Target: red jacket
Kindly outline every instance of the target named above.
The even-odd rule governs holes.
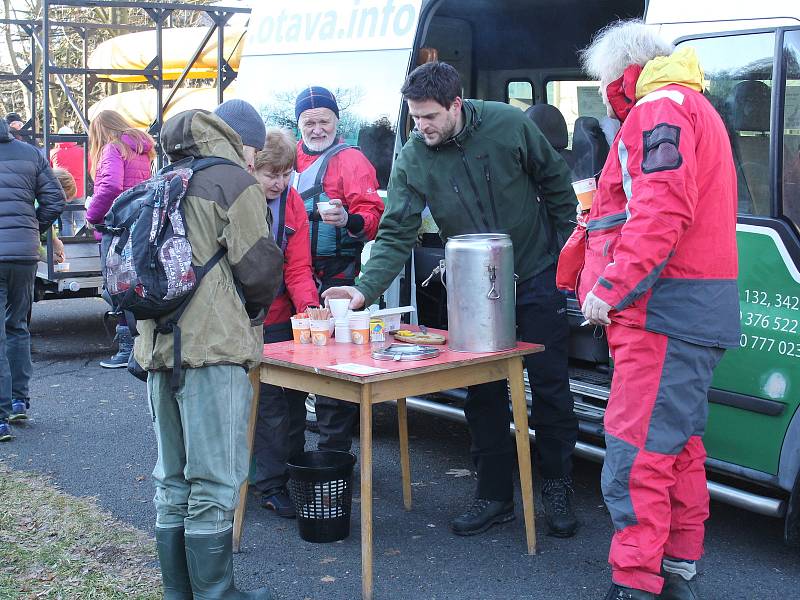
[[[75,180],[77,190],[75,198],[84,198],[84,156],[85,152],[83,147],[73,142],[61,142],[56,144],[50,155],[51,166],[62,168],[69,172]]]
[[[701,345],[725,347],[739,346],[739,304],[736,280],[738,271],[736,239],[737,185],[729,138],[720,116],[701,93],[702,75],[693,52],[678,50],[672,56],[650,61],[643,71],[638,65],[629,67],[622,78],[607,87],[608,100],[623,124],[614,141],[603,170],[589,216],[585,265],[578,282],[578,295],[582,302],[589,291],[613,307],[609,317],[618,324],[641,328]]]
[[[348,230],[350,235],[364,241],[371,240],[375,238],[384,207],[383,201],[377,192],[378,184],[375,169],[366,157],[358,149],[349,148],[333,156],[328,165],[322,185],[328,197],[341,199],[346,210],[350,215],[359,215],[363,220],[363,228],[357,231]],[[302,141],[297,144],[297,172],[303,172],[318,158],[319,154],[308,153]]]
[[[273,221],[279,226],[283,214],[284,235],[281,246],[284,256],[284,287],[269,308],[264,324],[269,325],[288,322],[291,316],[297,312],[303,311],[309,306],[319,305],[319,296],[312,272],[309,233],[309,223],[302,199],[293,188],[289,187],[285,208],[273,210]]]

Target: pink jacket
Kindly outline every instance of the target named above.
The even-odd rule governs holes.
[[[147,143],[142,154],[135,154],[125,161],[116,145],[108,144],[102,148],[94,179],[94,191],[90,205],[86,213],[86,220],[93,224],[101,223],[117,197],[124,191],[150,178],[151,174],[151,165],[148,153],[152,147],[152,143]],[[120,140],[135,151],[136,142],[124,133]],[[95,237],[98,241],[102,237],[95,231]]]

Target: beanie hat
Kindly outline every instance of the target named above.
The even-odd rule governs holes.
[[[247,102],[240,99],[231,99],[220,104],[213,112],[236,132],[240,135],[243,145],[254,147],[258,150],[263,149],[266,139],[266,128],[263,120],[253,106]]]
[[[319,108],[327,108],[333,111],[338,119],[339,117],[339,108],[334,95],[330,91],[323,87],[319,86],[312,86],[303,90],[298,96],[296,100],[295,109],[296,118],[297,120],[303,112],[310,109]]]
[[[5,119],[7,123],[18,122],[24,122],[20,115],[18,113],[12,112],[6,115]]]

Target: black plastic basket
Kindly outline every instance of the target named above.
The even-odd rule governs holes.
[[[300,537],[308,542],[324,543],[342,540],[349,536],[352,501],[352,484],[353,468],[357,458],[352,453],[337,451],[310,451],[304,453],[289,463],[289,490],[296,512]]]

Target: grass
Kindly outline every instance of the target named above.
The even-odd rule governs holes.
[[[50,599],[57,600],[156,600],[161,598],[160,575],[157,566],[154,542],[142,532],[116,520],[108,513],[97,507],[92,499],[76,498],[59,491],[44,476],[12,470],[0,460],[0,596],[4,600]]]

